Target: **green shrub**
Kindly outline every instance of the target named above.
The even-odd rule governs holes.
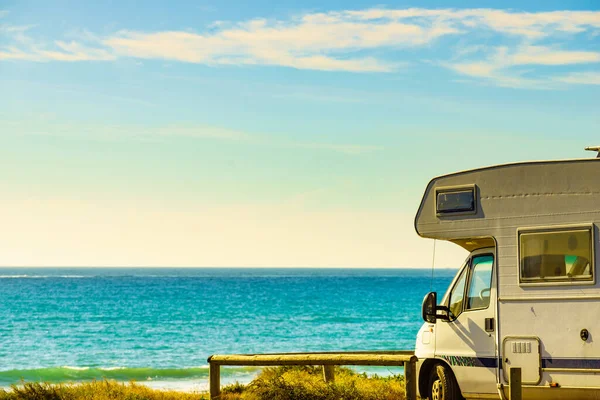
[[[266,368],[255,380],[251,382],[241,394],[240,398],[244,400],[393,400],[404,399],[404,379],[401,375],[386,378],[376,377],[368,377],[364,374],[358,374],[346,368],[336,368],[334,382],[324,383],[321,367],[278,367],[276,368]]]

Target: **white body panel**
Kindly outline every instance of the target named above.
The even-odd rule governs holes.
[[[444,360],[452,366],[455,375],[460,385],[470,392],[492,394],[497,393],[496,384],[497,347],[495,332],[485,332],[485,318],[496,318],[496,300],[495,279],[492,279],[492,289],[490,293],[489,306],[482,310],[463,311],[454,321],[446,321],[440,320],[436,325],[435,358]],[[475,251],[470,255],[470,259],[479,255],[488,254],[495,258],[493,249],[486,249]],[[445,295],[444,304],[449,300]]]
[[[424,237],[454,241],[471,251],[495,243],[495,280],[492,288],[490,308],[496,321],[496,329],[491,336],[479,330],[480,319],[473,311],[467,321],[442,322],[438,320],[434,328],[434,344],[426,346],[417,344],[417,356],[429,354],[433,345],[435,357],[471,355],[497,358],[497,365],[492,367],[467,367],[449,364],[464,395],[491,396],[499,384],[507,384],[504,367],[517,364],[523,368],[524,393],[538,397],[600,398],[600,348],[596,341],[600,339],[600,271],[597,266],[600,255],[599,233],[600,219],[600,160],[589,159],[557,162],[541,162],[506,165],[459,173],[433,179],[428,186],[415,221],[417,232]],[[592,226],[594,242],[593,281],[529,285],[519,281],[519,229],[557,227],[562,226]],[[436,188],[458,187],[473,184],[477,189],[477,210],[471,215],[436,216]],[[580,336],[582,329],[587,329],[590,338],[582,340]],[[550,387],[551,383],[560,385],[560,389]]]

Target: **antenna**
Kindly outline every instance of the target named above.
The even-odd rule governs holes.
[[[430,293],[433,289],[434,269],[435,263],[435,257],[436,243],[436,239],[434,239],[433,246],[432,268],[431,274],[430,287]]]
[[[585,150],[590,151],[594,151],[598,152],[596,158],[600,158],[600,146],[589,146],[591,147],[586,147]]]

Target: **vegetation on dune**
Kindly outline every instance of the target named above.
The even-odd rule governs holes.
[[[277,367],[264,369],[259,376],[247,385],[237,383],[223,387],[220,400],[400,400],[404,399],[404,379],[401,375],[386,378],[376,377],[368,377],[364,374],[358,374],[347,368],[336,368],[335,382],[324,383],[321,367]],[[43,383],[25,383],[24,385],[14,386],[9,390],[0,390],[0,400],[208,400],[209,396],[205,393],[190,393],[152,389],[132,382],[128,384],[111,381],[94,381],[87,383],[54,385]]]
[[[335,381],[328,383],[323,381],[322,367],[278,367],[265,369],[255,380],[240,390],[239,386],[232,386],[223,388],[222,400],[233,400],[237,399],[248,400],[397,400],[405,399],[404,379],[401,375],[386,378],[376,377],[368,377],[364,374],[358,374],[347,368],[336,368]]]
[[[95,381],[84,383],[55,385],[44,383],[26,383],[23,385],[13,385],[10,391],[0,390],[0,400],[204,400],[209,398],[206,394],[200,394],[152,389],[142,385],[131,382],[130,384],[106,381]]]

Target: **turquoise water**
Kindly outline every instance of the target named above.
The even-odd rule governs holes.
[[[208,373],[207,356],[217,353],[389,350],[413,349],[415,336],[421,324],[420,305],[423,297],[431,288],[443,293],[454,274],[455,270],[436,270],[432,282],[431,271],[403,269],[335,269],[147,268],[0,268],[0,386],[6,386],[22,380],[60,382],[108,378],[123,381],[135,380],[159,387],[201,390],[205,388]],[[241,367],[222,370],[224,381],[247,381],[256,373],[257,369]]]

